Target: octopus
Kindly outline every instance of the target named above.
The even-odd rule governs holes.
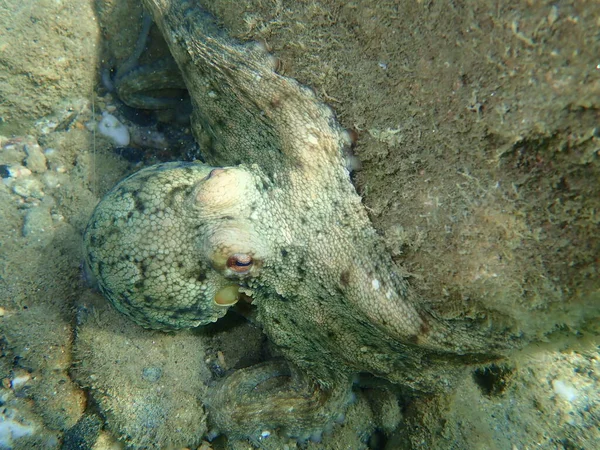
[[[275,71],[277,63],[261,44],[233,41],[198,5],[177,0],[147,0],[143,1],[161,31],[180,70],[193,104],[192,128],[196,136],[210,136],[210,150],[205,156],[206,162],[173,162],[147,167],[121,181],[97,204],[84,235],[86,265],[97,279],[100,290],[113,306],[143,327],[164,330],[191,328],[213,323],[237,305],[250,303],[254,319],[283,358],[235,371],[214,387],[205,402],[215,428],[231,436],[255,439],[265,430],[280,430],[288,436],[305,438],[328,427],[351,401],[353,376],[363,372],[386,382],[426,392],[445,390],[445,380],[452,372],[460,374],[466,365],[493,359],[491,342],[466,321],[441,319],[428,310],[401,274],[372,224],[350,178],[347,157],[353,139],[338,122],[332,109],[320,101],[312,90]]]

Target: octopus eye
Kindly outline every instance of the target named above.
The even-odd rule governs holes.
[[[251,256],[247,254],[236,253],[228,258],[226,265],[230,269],[238,273],[243,274],[249,272],[253,264],[253,260]]]

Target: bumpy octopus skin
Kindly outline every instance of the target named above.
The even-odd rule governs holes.
[[[294,436],[306,436],[324,427],[347,405],[352,373],[364,372],[421,390],[438,390],[436,370],[487,358],[487,344],[465,328],[438,320],[424,309],[396,268],[373,227],[350,180],[343,156],[350,139],[330,108],[318,101],[312,90],[274,72],[272,58],[260,45],[236,43],[215,27],[209,16],[194,5],[172,0],[144,0],[180,68],[194,106],[192,126],[196,136],[209,134],[212,143],[207,163],[168,163],[143,169],[122,181],[98,204],[84,235],[86,261],[102,291],[115,307],[146,328],[177,329],[209,324],[223,316],[242,294],[251,297],[257,319],[272,342],[289,363],[289,390],[262,390],[263,402],[256,402],[256,386],[282,374],[279,364],[245,369],[225,379],[206,402],[216,427],[234,436],[256,437],[262,430],[279,428]]]

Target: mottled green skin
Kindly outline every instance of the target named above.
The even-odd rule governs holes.
[[[423,310],[382,245],[350,180],[343,156],[349,140],[346,132],[339,126],[331,109],[318,101],[312,91],[274,72],[272,59],[259,45],[238,45],[216,31],[204,13],[173,0],[148,0],[144,1],[161,30],[181,70],[194,105],[193,128],[196,136],[209,134],[213,148],[206,161],[215,166],[235,166],[208,178],[210,166],[173,163],[143,170],[122,182],[101,202],[91,220],[85,235],[87,261],[98,278],[103,291],[116,307],[144,326],[156,328],[181,328],[212,322],[225,313],[225,307],[214,305],[212,294],[228,283],[238,283],[251,298],[264,331],[289,362],[312,381],[302,385],[313,394],[298,395],[299,386],[287,393],[264,391],[265,401],[257,403],[254,386],[278,374],[270,367],[248,371],[248,384],[227,378],[208,401],[216,427],[234,436],[254,436],[262,430],[280,427],[296,437],[323,427],[347,401],[352,373],[368,372],[388,380],[428,391],[444,386],[437,372],[442,365],[448,377],[453,367],[484,357],[486,345],[460,327],[442,323]],[[237,251],[253,255],[255,263],[250,273],[241,276],[222,265],[225,258]],[[288,415],[290,404],[297,413]]]
[[[125,67],[118,70],[114,82],[116,92],[120,99],[131,107],[143,109],[157,109],[176,108],[184,102],[181,93],[184,92],[185,87],[177,67],[170,58],[164,58],[150,64],[129,68]],[[157,92],[157,86],[160,86],[161,93]]]
[[[198,213],[200,206],[193,200],[196,189],[209,181],[210,168],[202,164],[184,163],[168,163],[143,169],[122,181],[108,193],[96,209],[85,233],[87,266],[98,278],[100,289],[116,308],[144,327],[159,329],[176,329],[193,327],[215,321],[226,313],[227,308],[216,304],[212,300],[217,290],[229,283],[210,269],[210,260],[201,258],[210,225],[201,221]]]

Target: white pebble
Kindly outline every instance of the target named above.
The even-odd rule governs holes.
[[[103,135],[113,140],[116,145],[123,146],[127,146],[130,141],[130,135],[127,127],[120,122],[116,117],[104,111],[103,117],[98,126],[98,131]]]
[[[553,380],[552,385],[554,392],[567,401],[572,402],[577,399],[578,395],[577,389],[570,384],[565,382],[561,380]]]

